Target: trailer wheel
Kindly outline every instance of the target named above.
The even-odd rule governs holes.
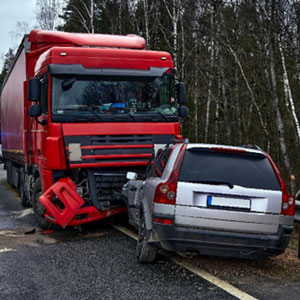
[[[153,244],[149,244],[147,240],[147,231],[145,221],[144,213],[142,211],[141,214],[139,222],[139,227],[137,243],[137,249],[136,247],[137,253],[137,259],[139,263],[152,263],[155,261],[157,254],[158,250],[157,246]]]
[[[42,189],[41,178],[39,177],[35,182],[33,188],[32,200],[32,204],[33,210],[39,226],[44,229],[49,229],[53,228],[54,224],[50,223],[44,216],[45,210],[45,208],[39,200],[39,196],[40,197],[42,193]]]
[[[7,181],[8,185],[12,187],[12,165],[11,161],[7,161],[6,163],[7,175]]]

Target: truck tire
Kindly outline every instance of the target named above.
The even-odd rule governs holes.
[[[54,224],[49,222],[44,216],[45,209],[41,202],[39,200],[40,195],[41,197],[42,191],[42,187],[41,178],[39,177],[35,182],[33,188],[32,200],[32,204],[33,210],[39,226],[44,229],[50,229],[54,227]]]
[[[139,263],[153,263],[155,260],[157,256],[158,248],[157,246],[153,244],[149,244],[147,240],[147,232],[145,222],[144,214],[145,213],[141,212],[141,216],[139,222],[139,227],[136,252],[137,250],[137,259]]]
[[[25,175],[22,169],[21,168],[20,174],[19,191],[19,193],[21,201],[21,205],[26,208],[32,206],[30,201],[28,197],[26,192],[25,185],[24,175]]]
[[[11,161],[7,161],[6,163],[7,175],[7,181],[8,185],[12,187],[12,165]]]
[[[21,205],[25,208],[27,208],[32,206],[25,192],[24,184],[20,184],[19,191],[21,201]]]

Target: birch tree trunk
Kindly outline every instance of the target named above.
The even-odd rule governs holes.
[[[149,48],[149,44],[150,40],[149,33],[149,11],[148,0],[143,0],[144,14],[145,28],[146,42],[146,46],[148,50]]]
[[[224,69],[224,60],[222,55],[220,55],[220,73],[221,87],[223,103],[224,118],[226,137],[227,135],[227,141],[230,145],[232,143],[232,139],[231,128],[229,121],[230,119],[228,105],[228,99],[226,93],[226,81]]]
[[[206,108],[205,125],[204,138],[204,142],[207,143],[208,141],[208,136],[210,117],[210,109],[212,97],[212,74],[214,71],[215,49],[214,30],[214,26],[213,13],[211,13],[210,21],[211,29],[211,44],[210,49],[211,47],[210,58],[210,69],[208,75],[208,95]]]
[[[239,96],[238,73],[239,73],[236,67],[234,73],[235,83],[234,93],[235,95],[235,103],[236,109],[235,114],[238,124],[237,133],[238,131],[238,143],[241,144],[245,143],[245,140],[244,140],[243,141],[242,127],[245,135],[244,139],[248,142],[248,134],[244,120],[241,110],[239,100]]]
[[[279,44],[279,48],[281,57],[281,61],[283,70],[283,77],[284,89],[286,101],[286,105],[290,105],[292,117],[295,124],[297,134],[298,142],[299,144],[300,142],[300,128],[298,118],[296,114],[296,112],[293,98],[290,86],[290,84],[288,76],[286,67],[285,58],[282,46],[280,39],[278,42]]]
[[[199,83],[198,60],[198,28],[196,25],[195,36],[195,66],[194,85],[194,126],[195,142],[199,141],[198,140],[199,129],[198,128],[198,110],[199,90],[198,81]]]
[[[94,0],[90,0],[90,21],[91,33],[94,33],[95,32],[94,25]]]
[[[173,25],[173,44],[174,62],[175,68],[177,71],[178,65],[177,48],[177,40],[178,36],[177,29],[177,23],[178,19],[176,15],[176,8],[175,3],[176,5],[176,0],[173,0],[173,15],[172,19]]]
[[[94,0],[90,0],[90,4],[88,7],[87,4],[82,0],[80,0],[81,6],[82,4],[82,9],[74,5],[72,5],[72,7],[76,13],[77,15],[78,21],[79,21],[81,25],[87,33],[93,33],[95,32],[94,27]]]
[[[120,0],[118,3],[118,28],[119,34],[122,34],[122,1]]]
[[[269,47],[270,55],[270,70],[271,80],[273,100],[271,102],[273,106],[273,109],[275,113],[275,120],[278,132],[280,148],[283,156],[283,160],[286,168],[290,175],[293,174],[289,156],[288,153],[285,138],[285,133],[283,121],[280,110],[279,105],[279,100],[277,92],[277,82],[275,68],[274,55],[272,45]],[[293,195],[294,194],[296,190],[295,183],[293,180],[290,180],[290,184],[292,191]]]
[[[216,104],[215,113],[215,118],[214,122],[215,130],[215,136],[214,141],[217,145],[219,138],[219,114],[220,106],[219,102],[221,101],[222,97],[222,85],[221,80],[220,61],[220,56],[219,31],[220,27],[219,24],[217,24],[215,48],[216,48],[215,51],[216,55],[215,55],[217,62],[216,64],[220,65],[214,76],[217,77],[217,83],[218,87],[217,92],[217,99],[215,99],[215,106]]]
[[[180,0],[173,0],[172,3],[172,13],[171,10],[169,8],[168,3],[165,1],[167,0],[163,0],[167,11],[172,23],[173,31],[172,36],[173,34],[173,56],[174,66],[176,70],[178,66],[178,46],[177,48],[178,42],[178,29],[177,29],[179,18],[182,12],[182,1]]]
[[[185,74],[184,61],[185,63],[185,38],[184,21],[182,16],[180,13],[180,17],[181,33],[181,45],[182,49],[181,54],[181,80],[184,80]]]
[[[95,29],[94,31],[94,0],[90,0],[90,6],[88,7],[86,3],[82,0],[81,1],[81,2],[85,9],[85,13],[86,13],[89,19],[89,33],[94,33]]]

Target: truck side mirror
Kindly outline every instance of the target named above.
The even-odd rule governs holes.
[[[40,81],[38,77],[34,77],[30,79],[29,78],[28,85],[28,99],[35,102],[40,100],[40,94],[41,86]]]
[[[41,107],[38,105],[31,105],[29,109],[29,116],[37,118],[35,117],[37,117],[41,116],[42,112],[41,114]]]
[[[177,94],[177,100],[179,104],[185,104],[187,102],[186,97],[185,84],[181,82],[179,82],[179,84],[178,82],[176,86]]]
[[[180,106],[178,109],[178,115],[180,118],[184,118],[188,116],[189,111],[187,107],[185,106]]]

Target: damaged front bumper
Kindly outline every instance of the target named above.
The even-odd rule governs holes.
[[[59,225],[64,228],[67,226],[74,226],[83,224],[106,218],[113,215],[122,213],[126,212],[126,207],[122,207],[116,208],[106,211],[99,211],[96,207],[92,206],[88,207],[82,207],[85,202],[83,198],[77,193],[75,183],[68,177],[59,180],[55,183],[42,194],[39,199],[46,209],[44,216],[51,222]],[[54,197],[58,199],[60,203],[60,206],[53,202]]]

